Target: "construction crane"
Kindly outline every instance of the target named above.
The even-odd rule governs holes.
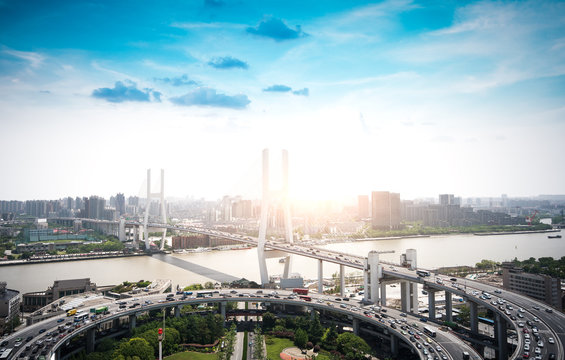
[[[532,222],[535,218],[535,217],[538,213],[538,212],[536,209],[533,214],[529,216],[525,216],[527,217],[525,218],[529,226],[533,225],[532,224]]]

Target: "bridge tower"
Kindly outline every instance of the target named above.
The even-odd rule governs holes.
[[[261,280],[262,286],[269,283],[268,271],[266,264],[265,246],[269,209],[271,202],[271,196],[269,186],[269,149],[264,149],[262,153],[262,192],[261,215],[258,240],[258,254]],[[282,191],[282,201],[284,209],[285,227],[285,237],[287,242],[293,243],[293,231],[289,200],[288,195],[288,154],[287,150],[282,150],[282,176],[283,180]],[[292,256],[288,255],[285,260],[285,264],[283,278],[288,278],[291,268]]]
[[[158,198],[160,202],[161,222],[165,225],[167,221],[165,204],[164,197],[164,169],[161,169],[161,175],[160,192],[156,193],[151,193],[151,169],[147,169],[147,201],[145,211],[143,227],[144,231],[144,236],[145,248],[148,249],[150,248],[149,234],[149,229],[148,225],[149,215],[150,206],[153,198]],[[163,250],[165,242],[166,232],[166,228],[164,228],[163,231],[160,249]]]

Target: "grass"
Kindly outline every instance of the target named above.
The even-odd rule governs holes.
[[[167,357],[165,357],[165,359],[170,360],[213,360],[217,359],[217,354],[215,353],[203,353],[188,351],[184,352],[182,352],[171,355]]]
[[[246,360],[247,358],[247,351],[249,346],[248,345],[248,333],[246,330],[244,333],[243,345],[243,349],[242,360]]]
[[[266,336],[266,342],[267,358],[271,360],[280,360],[280,354],[282,350],[288,347],[293,347],[294,343],[289,339]],[[271,343],[273,344],[268,344]]]

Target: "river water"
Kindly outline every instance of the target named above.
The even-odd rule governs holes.
[[[186,285],[214,280],[208,277],[218,273],[222,273],[259,282],[260,278],[256,248],[244,250],[215,251],[185,254],[173,254],[174,261],[163,261],[164,256],[120,258],[0,267],[0,281],[8,282],[8,288],[15,289],[21,292],[44,291],[56,280],[88,277],[98,285],[118,284],[124,281],[131,281],[161,279],[171,279],[174,285]],[[468,265],[472,266],[483,259],[499,261],[511,260],[517,258],[521,260],[531,257],[537,258],[547,256],[558,258],[565,256],[565,239],[548,239],[548,233],[481,236],[469,235],[455,235],[358,242],[324,245],[326,248],[354,254],[366,256],[370,250],[386,251],[395,250],[394,254],[381,254],[380,259],[398,263],[400,255],[407,249],[412,248],[417,250],[418,266],[429,269],[445,266]],[[304,257],[293,256],[292,271],[299,273],[306,279],[317,279],[317,260]],[[272,252],[275,257],[267,260],[270,275],[282,274],[283,266],[278,260],[284,254],[277,252]],[[324,263],[324,277],[328,277],[339,270],[339,265]],[[182,266],[182,262],[175,259],[184,260],[190,266]],[[349,269],[353,274],[357,270]],[[210,271],[202,271],[205,267]]]

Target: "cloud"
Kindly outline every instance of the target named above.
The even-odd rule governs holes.
[[[147,102],[151,101],[151,95],[156,101],[160,101],[161,93],[154,91],[151,89],[142,89],[144,90],[137,89],[137,84],[126,79],[124,82],[118,81],[115,83],[114,88],[101,88],[95,89],[92,93],[92,97],[103,99],[110,102],[119,103],[127,101],[132,101]]]
[[[245,94],[231,96],[218,93],[215,89],[209,88],[199,88],[182,96],[170,98],[170,101],[176,105],[189,106],[201,106],[220,107],[238,109],[243,109],[251,102]]]
[[[293,94],[296,95],[305,96],[309,96],[309,90],[308,88],[304,88],[300,90],[297,90],[293,91]]]
[[[37,68],[44,62],[45,58],[44,56],[38,53],[34,52],[19,51],[2,46],[1,52],[8,55],[28,62],[32,68]]]
[[[245,30],[249,33],[257,35],[271,38],[277,41],[281,41],[294,39],[302,37],[309,36],[301,30],[300,24],[296,26],[296,31],[290,28],[281,20],[277,18],[272,17],[268,17],[260,22],[256,27],[249,27]]]
[[[227,57],[219,57],[215,58],[208,62],[208,66],[209,65],[217,69],[227,69],[236,68],[247,69],[249,65],[245,62],[241,60],[234,58],[230,56],[225,56]]]
[[[292,90],[292,88],[285,85],[281,85],[280,84],[276,85],[273,85],[267,88],[263,89],[264,92],[288,92]]]
[[[51,91],[47,90],[41,90],[38,92],[45,94],[51,94]]]
[[[183,74],[182,76],[173,77],[171,78],[167,77],[163,78],[155,78],[156,81],[160,81],[173,86],[183,86],[198,85],[198,84],[195,80],[189,79],[187,75]]]

